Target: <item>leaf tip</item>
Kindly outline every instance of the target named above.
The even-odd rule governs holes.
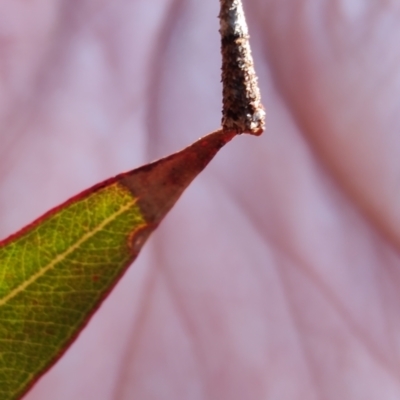
[[[181,151],[152,163],[120,176],[119,183],[129,189],[133,195],[138,199],[137,203],[143,214],[146,221],[153,226],[158,224],[172,207],[186,188],[193,180],[208,164],[219,150],[237,134],[231,131],[218,130],[200,139],[191,145]]]

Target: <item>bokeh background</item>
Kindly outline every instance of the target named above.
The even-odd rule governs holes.
[[[254,56],[267,116],[267,131],[260,138],[241,136],[225,147],[203,174],[197,178],[146,245],[143,252],[62,359],[35,386],[23,400],[160,400],[228,400],[400,399],[400,209],[399,204],[400,174],[400,4],[393,0],[245,0]],[[217,0],[4,0],[0,2],[0,235],[4,238],[59,203],[99,181],[176,151],[220,125],[221,95]]]

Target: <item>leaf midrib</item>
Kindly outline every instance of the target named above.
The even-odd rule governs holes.
[[[69,255],[79,248],[80,246],[99,232],[108,224],[113,221],[119,216],[133,207],[136,203],[138,199],[135,199],[130,202],[121,207],[121,208],[105,219],[101,223],[91,230],[87,232],[78,240],[62,253],[57,255],[53,260],[46,265],[41,268],[34,274],[12,290],[5,296],[0,299],[0,306],[5,305],[9,301],[20,293],[24,291],[28,286],[32,284],[47,272],[53,268],[59,263],[66,259]]]

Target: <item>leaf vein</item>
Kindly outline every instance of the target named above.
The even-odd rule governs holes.
[[[53,268],[81,246],[83,243],[91,238],[97,233],[101,231],[105,226],[111,222],[116,218],[135,205],[137,200],[135,198],[134,200],[126,204],[114,213],[102,221],[101,223],[85,234],[74,244],[73,244],[66,250],[62,253],[58,255],[50,262],[18,286],[11,291],[7,295],[0,299],[0,306],[5,305],[9,301],[20,293],[24,291],[27,287],[33,283],[47,272]]]

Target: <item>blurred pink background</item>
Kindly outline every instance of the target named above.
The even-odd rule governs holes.
[[[62,359],[39,381],[23,400],[165,400],[228,400],[400,399],[400,204],[399,200],[400,180],[400,5],[397,1],[325,0],[248,0],[244,3],[247,13],[255,64],[267,113],[267,131],[260,138],[241,136],[228,145],[185,193],[115,289]],[[220,125],[221,95],[217,0],[187,1],[101,0],[3,0],[0,4],[0,233],[3,238],[69,197],[106,178],[180,149]]]

